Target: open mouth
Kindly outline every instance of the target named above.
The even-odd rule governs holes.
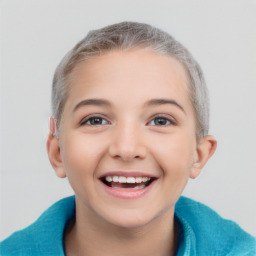
[[[150,185],[156,178],[150,177],[133,177],[115,176],[105,176],[99,179],[103,182],[103,183],[109,187],[121,189],[132,190],[143,189]]]

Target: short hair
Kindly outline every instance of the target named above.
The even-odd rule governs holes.
[[[70,75],[77,64],[91,57],[103,54],[113,50],[127,50],[135,48],[144,48],[149,49],[156,53],[175,58],[182,64],[188,74],[190,99],[196,116],[196,137],[199,139],[208,134],[209,126],[209,101],[208,92],[203,73],[200,66],[187,49],[179,42],[167,33],[157,28],[147,24],[134,22],[123,22],[90,31],[85,38],[76,44],[74,48],[66,54],[56,69],[53,80],[52,89],[52,112],[57,121],[57,128],[59,131],[62,114],[71,86],[72,81],[67,81]]]

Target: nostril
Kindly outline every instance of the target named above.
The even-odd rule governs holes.
[[[145,145],[143,145],[142,141],[134,140],[133,138],[129,138],[125,139],[123,138],[119,138],[121,139],[117,142],[110,145],[109,148],[108,153],[109,151],[110,156],[118,160],[122,160],[126,162],[131,161],[135,159],[143,159],[146,157],[146,153],[147,151]]]

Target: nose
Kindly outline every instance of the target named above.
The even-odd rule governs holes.
[[[131,161],[135,159],[144,159],[146,156],[146,146],[143,142],[143,135],[141,130],[137,125],[130,122],[131,123],[125,123],[122,125],[117,125],[113,131],[112,137],[110,141],[111,141],[109,148],[109,153],[111,157],[127,162]]]

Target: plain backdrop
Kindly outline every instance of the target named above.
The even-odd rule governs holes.
[[[17,230],[23,228],[33,222],[48,207],[60,198],[73,194],[67,180],[57,178],[49,163],[46,151],[46,139],[48,131],[48,118],[51,114],[50,109],[51,82],[55,68],[65,53],[69,50],[92,29],[98,28],[124,20],[144,22],[154,25],[170,33],[187,47],[202,66],[210,91],[211,104],[210,133],[216,136],[218,143],[218,149],[198,179],[190,181],[184,192],[185,195],[209,205],[224,217],[235,221],[251,234],[256,235],[256,198],[255,194],[256,160],[256,2],[251,0],[184,0],[168,1],[154,0],[130,1],[110,0],[106,1],[88,0],[1,0],[1,7],[1,115],[0,140],[1,160],[1,212],[0,240]]]

